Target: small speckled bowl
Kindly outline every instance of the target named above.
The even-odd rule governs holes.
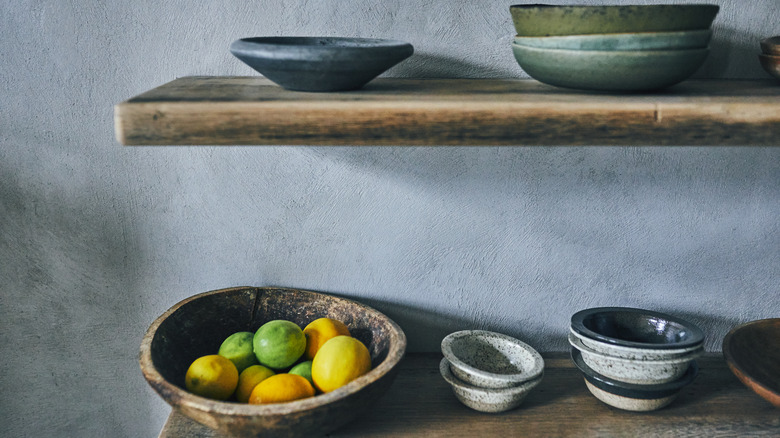
[[[585,346],[605,355],[621,358],[637,360],[662,360],[682,357],[697,351],[703,351],[703,344],[699,344],[692,347],[677,349],[652,349],[625,347],[591,339],[576,332],[575,330],[571,329],[570,334],[578,339]]]
[[[444,357],[440,363],[440,372],[443,378],[451,385],[453,392],[458,400],[468,407],[481,412],[492,413],[497,413],[506,411],[517,408],[532,390],[542,381],[543,373],[534,379],[526,382],[518,386],[498,389],[482,388],[471,385],[460,380],[453,374],[448,360]]]
[[[442,353],[451,365],[452,372],[456,377],[464,382],[477,387],[486,388],[506,388],[516,386],[540,376],[544,368],[544,362],[540,354],[527,344],[504,334],[480,330],[465,330],[452,333],[443,339],[441,345]]]
[[[575,336],[569,335],[569,342],[573,347],[581,352],[584,362],[596,372],[606,377],[622,382],[643,385],[651,385],[672,382],[682,377],[688,370],[691,363],[702,354],[703,350],[695,351],[680,357],[661,360],[636,360],[614,357],[605,355],[587,347]]]
[[[610,379],[597,373],[585,363],[579,350],[572,348],[571,353],[572,360],[582,373],[589,391],[599,400],[613,407],[624,410],[642,412],[657,410],[668,405],[676,399],[681,388],[691,383],[698,374],[698,367],[695,360],[683,376],[672,382],[655,385],[637,385],[624,383]]]

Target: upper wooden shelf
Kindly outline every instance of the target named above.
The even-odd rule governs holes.
[[[780,83],[773,80],[690,80],[660,92],[637,94],[608,94],[566,90],[545,85],[533,80],[455,79],[376,79],[359,91],[332,93],[315,93],[287,91],[260,77],[182,77],[115,106],[115,125],[117,140],[127,145],[647,145],[780,145]]]

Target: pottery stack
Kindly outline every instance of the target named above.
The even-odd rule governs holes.
[[[708,45],[712,34],[711,25],[720,8],[716,5],[697,4],[602,6],[566,5],[561,6],[531,4],[510,6],[510,10],[516,32],[512,47],[514,56],[521,68],[531,77],[550,85],[577,89],[626,92],[656,90],[671,86],[687,79],[699,69],[709,54]]]
[[[465,330],[452,333],[442,340],[441,347],[444,356],[440,363],[440,374],[450,385],[456,398],[465,405],[477,411],[495,413],[517,408],[531,391],[543,380],[544,362],[540,354],[528,344],[504,334],[481,330]]]
[[[680,318],[654,311],[622,307],[603,307],[582,310],[572,315],[569,337],[572,359],[583,375],[587,387],[596,398],[613,407],[631,411],[652,411],[668,405],[676,398],[680,390],[695,379],[698,369],[695,359],[703,354],[704,333],[695,325]]]

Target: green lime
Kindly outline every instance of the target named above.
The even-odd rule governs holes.
[[[296,374],[301,376],[307,379],[313,385],[312,375],[311,372],[312,362],[310,359],[309,361],[305,361],[298,364],[294,366],[289,370],[288,374]]]
[[[254,353],[261,364],[273,369],[279,370],[289,367],[297,361],[304,352],[306,348],[306,338],[303,332],[299,326],[291,321],[283,320],[274,320],[266,323],[258,329],[253,338]]]
[[[257,364],[258,362],[253,350],[253,333],[249,332],[237,332],[225,339],[218,350],[218,354],[232,361],[240,373],[249,366]]]

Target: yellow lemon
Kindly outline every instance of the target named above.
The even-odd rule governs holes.
[[[303,330],[307,342],[305,356],[307,359],[312,360],[321,346],[326,342],[332,338],[341,335],[350,336],[350,332],[344,323],[338,320],[327,318],[319,318],[307,325]]]
[[[208,398],[220,400],[226,400],[231,396],[237,387],[239,376],[236,366],[227,358],[217,355],[207,355],[197,359],[191,364],[186,373],[185,378],[185,386],[187,390],[195,394]]]
[[[261,365],[251,365],[239,374],[238,386],[235,393],[237,402],[247,403],[252,391],[256,385],[275,374],[271,369]]]
[[[249,400],[250,405],[251,404],[283,403],[314,396],[315,391],[311,384],[304,377],[293,374],[277,374],[264,380],[255,386],[250,395]]]
[[[317,389],[323,392],[330,392],[344,385],[366,373],[371,369],[371,359],[369,351],[365,345],[355,338],[347,336],[337,336],[324,343],[315,356],[312,365],[312,378]]]

